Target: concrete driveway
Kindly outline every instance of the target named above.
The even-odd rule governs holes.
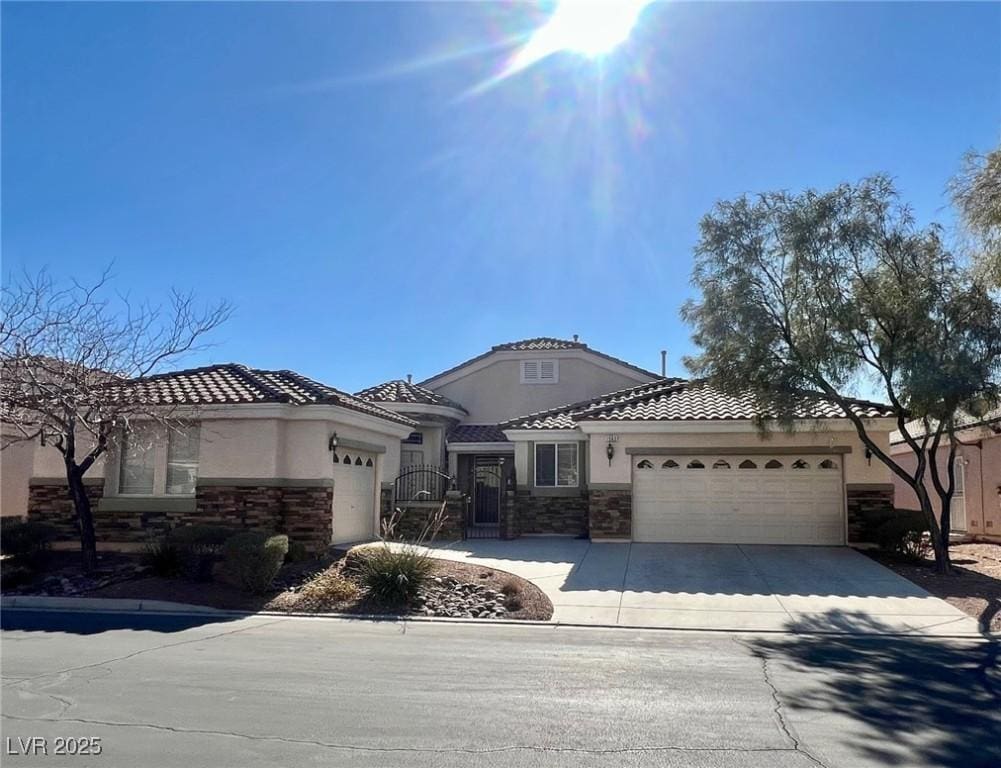
[[[433,550],[433,556],[480,564],[513,573],[533,582],[549,596],[555,608],[553,620],[559,623],[743,631],[844,632],[864,634],[907,633],[911,634],[980,636],[975,620],[856,551],[846,547],[609,543],[552,537],[511,540],[469,540]]]

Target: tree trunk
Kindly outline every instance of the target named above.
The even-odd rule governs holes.
[[[97,566],[96,538],[90,501],[83,480],[83,476],[78,467],[67,461],[67,478],[71,497],[73,501],[80,529],[82,559],[84,572],[92,572]]]
[[[940,574],[947,574],[951,572],[951,563],[948,548],[949,543],[947,531],[943,533],[943,529],[939,524],[935,516],[930,496],[923,485],[919,488],[915,488],[922,510],[928,523],[931,541],[935,560],[936,572]]]

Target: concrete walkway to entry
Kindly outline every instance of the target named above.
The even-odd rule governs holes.
[[[744,631],[842,632],[862,634],[910,634],[979,636],[977,621],[867,557],[847,547],[681,544],[593,543],[586,540],[554,537],[527,537],[512,541],[469,540],[433,549],[432,556],[479,564],[513,573],[535,583],[553,602],[555,622],[581,624]]]

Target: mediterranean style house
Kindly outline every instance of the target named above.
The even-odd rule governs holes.
[[[193,522],[222,523],[284,531],[310,549],[374,538],[397,509],[403,520],[420,520],[428,509],[447,504],[450,537],[587,536],[597,540],[834,545],[846,544],[865,512],[893,506],[893,486],[887,468],[867,454],[850,423],[825,405],[806,406],[793,431],[759,432],[751,403],[720,393],[704,383],[660,375],[593,349],[574,339],[538,338],[497,345],[482,354],[415,384],[408,376],[349,394],[288,371],[269,371],[228,364],[152,376],[141,382],[150,400],[191,413],[185,429],[129,434],[89,473],[99,539],[106,544],[142,542],[150,533]],[[24,514],[53,523],[69,538],[75,537],[74,516],[64,488],[60,455],[52,448],[33,444],[16,456],[4,451],[4,514]],[[861,411],[881,446],[889,450],[892,422],[875,403]]]
[[[960,539],[969,538],[992,541],[1001,541],[1001,410],[995,410],[982,417],[965,416],[960,420],[961,428],[957,433],[957,448],[955,458],[955,490],[951,508],[951,532]],[[895,431],[891,435],[891,454],[904,468],[912,470],[917,460],[900,433]],[[919,509],[917,497],[912,488],[893,475],[897,507]],[[950,442],[946,437],[936,454],[941,475],[945,477]],[[929,476],[925,481],[937,514],[940,512],[941,504]],[[913,437],[920,439],[924,434],[919,422],[910,423],[908,431]]]

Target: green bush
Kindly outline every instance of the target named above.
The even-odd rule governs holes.
[[[186,560],[184,550],[173,541],[167,534],[161,537],[148,540],[144,546],[143,561],[156,576],[169,578],[178,576],[185,570]]]
[[[893,515],[876,527],[874,535],[875,542],[881,550],[902,556],[914,560],[924,560],[931,548],[930,542],[926,534],[927,524],[924,514],[920,511],[908,510],[895,510]]]
[[[288,537],[284,535],[270,535],[251,531],[236,534],[229,538],[223,546],[223,557],[222,572],[226,579],[236,586],[253,593],[261,593],[266,591],[281,568],[289,547]]]
[[[25,561],[36,562],[42,560],[50,549],[57,532],[53,526],[44,523],[18,518],[5,519],[0,526],[0,553]]]
[[[384,546],[368,549],[361,558],[360,573],[362,582],[367,589],[369,595],[377,604],[388,607],[405,606],[413,602],[433,569],[433,561],[420,549],[411,545],[395,549]]]
[[[300,541],[290,540],[288,552],[285,559],[286,563],[302,562],[311,558],[305,544]]]
[[[183,526],[173,529],[169,535],[170,541],[180,549],[184,560],[184,571],[187,576],[199,581],[211,581],[214,564],[219,560],[225,542],[239,531],[226,526],[196,524]]]

